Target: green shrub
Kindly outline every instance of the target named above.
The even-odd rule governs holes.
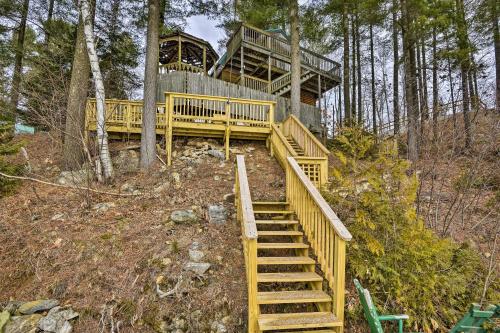
[[[393,142],[376,142],[372,136],[357,128],[349,128],[337,137],[334,145],[337,149],[334,153],[340,162],[333,170],[333,182],[323,195],[335,209],[352,234],[354,239],[348,244],[348,274],[361,280],[365,288],[369,289],[379,308],[391,313],[408,313],[412,330],[442,331],[451,326],[463,315],[470,303],[480,300],[484,279],[484,266],[478,254],[467,246],[457,244],[448,239],[441,239],[424,226],[423,221],[416,216],[415,204],[418,182],[416,177],[410,173],[408,161],[398,158]]]
[[[13,124],[6,122],[0,120],[0,172],[10,175],[18,174],[21,170],[21,166],[11,164],[6,161],[6,156],[15,154],[19,151],[21,144],[12,144],[13,132]],[[6,195],[13,190],[17,183],[16,181],[0,176],[0,198]]]

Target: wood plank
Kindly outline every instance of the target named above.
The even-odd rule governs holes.
[[[262,283],[269,282],[282,282],[286,283],[291,282],[319,282],[323,281],[323,278],[317,274],[313,272],[287,272],[285,273],[258,273],[257,280]]]
[[[290,243],[258,243],[257,246],[258,249],[308,249],[309,245],[302,243],[297,243],[294,242]]]
[[[286,210],[257,210],[253,212],[256,214],[272,214],[285,215],[289,215],[294,214],[294,211]]]
[[[271,330],[295,329],[310,328],[318,328],[337,327],[342,326],[342,322],[338,320],[331,312],[311,312],[309,313],[296,313],[274,314],[263,314],[259,315],[258,320],[259,328],[264,331]]]
[[[292,231],[287,230],[269,231],[259,231],[261,230],[257,231],[259,237],[264,236],[303,236],[303,233],[300,231],[296,231],[292,230]]]
[[[256,220],[256,224],[259,225],[295,225],[299,224],[299,221],[295,220]]]
[[[287,291],[257,292],[257,298],[258,304],[286,304],[309,303],[318,303],[331,302],[332,300],[331,296],[320,290],[301,290],[297,291]]]
[[[296,256],[298,257],[258,257],[257,260],[257,264],[260,265],[313,265],[316,263],[315,262],[312,258],[308,257],[300,256]]]

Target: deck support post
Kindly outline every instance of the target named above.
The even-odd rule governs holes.
[[[182,46],[181,37],[179,34],[178,39],[178,68],[179,72],[181,70],[182,56]]]
[[[229,101],[228,101],[225,106],[226,118],[225,138],[225,160],[229,160],[230,137],[230,128],[231,110],[231,106]]]
[[[244,85],[244,50],[243,46],[241,46],[240,51],[241,56],[240,57],[240,85]]]
[[[203,70],[205,77],[207,74],[207,68],[206,61],[207,63],[206,52],[206,47],[203,47]]]
[[[168,113],[165,115],[166,123],[167,121],[166,128],[166,133],[165,138],[166,142],[167,160],[167,165],[170,166],[172,162],[172,140],[173,136],[172,133],[173,123],[172,125],[173,119],[173,99],[172,95],[168,94],[166,94],[166,104],[165,111]]]
[[[269,54],[268,57],[268,93],[271,94],[271,86],[272,78],[271,73],[272,75],[271,66],[271,54]]]

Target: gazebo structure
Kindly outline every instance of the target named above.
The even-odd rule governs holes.
[[[218,59],[218,55],[209,42],[186,33],[177,31],[170,34],[160,37],[159,46],[159,60],[160,64],[159,69],[159,74],[169,73],[175,71],[182,71],[207,74]]]

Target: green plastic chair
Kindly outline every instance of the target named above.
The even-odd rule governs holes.
[[[479,304],[472,304],[469,310],[459,322],[451,329],[450,333],[487,333],[489,331],[484,328],[484,323],[489,322],[494,323],[493,320],[499,318],[500,318],[500,305],[489,305],[482,311]],[[491,332],[500,333],[500,327],[497,327],[492,330],[488,330]]]
[[[363,288],[359,281],[356,279],[354,279],[354,283],[360,298],[361,303],[363,307],[366,320],[368,321],[371,333],[384,333],[381,323],[383,321],[398,321],[398,332],[403,333],[403,320],[409,319],[408,315],[403,314],[397,315],[379,315],[368,290]]]

